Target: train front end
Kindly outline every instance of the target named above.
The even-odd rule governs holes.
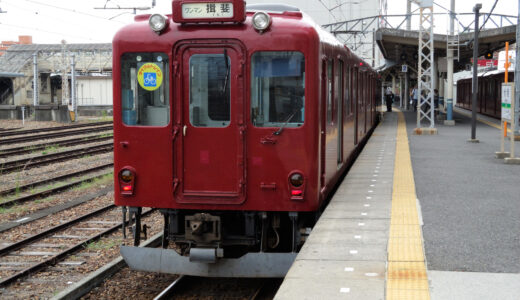
[[[263,277],[284,276],[310,228],[314,224],[320,203],[319,178],[319,131],[317,75],[319,71],[317,62],[319,38],[314,29],[296,9],[284,6],[273,6],[279,12],[246,11],[244,2],[239,0],[174,0],[172,16],[153,15],[136,17],[136,22],[124,28],[115,36],[113,44],[114,117],[115,203],[122,207],[125,220],[129,214],[134,234],[134,246],[122,246],[121,253],[131,267],[140,270],[201,276],[238,277]],[[161,249],[140,247],[143,208],[158,208],[165,218]]]

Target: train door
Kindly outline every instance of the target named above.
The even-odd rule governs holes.
[[[174,130],[176,159],[175,180],[175,198],[178,203],[234,204],[242,203],[245,199],[244,148],[245,133],[243,99],[243,59],[241,48],[228,45],[209,45],[186,45],[177,50],[176,64],[181,73],[177,81],[182,89],[178,94],[176,126]]]
[[[337,85],[338,85],[336,89],[338,102],[337,109],[337,129],[338,133],[337,138],[337,160],[338,168],[342,167],[343,159],[343,116],[344,94],[344,64],[342,60],[339,60],[339,66],[338,70],[339,74],[336,77]]]
[[[321,119],[321,125],[320,144],[321,152],[320,156],[321,174],[320,178],[321,180],[321,187],[323,188],[325,185],[325,159],[326,155],[325,151],[326,143],[326,138],[327,122],[326,122],[328,99],[328,90],[327,67],[327,61],[324,59],[322,62],[321,87],[321,98],[322,100],[320,104],[321,106],[321,110],[322,114]]]

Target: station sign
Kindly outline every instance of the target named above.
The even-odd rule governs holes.
[[[501,94],[501,117],[502,121],[505,121],[510,122],[513,120],[514,108],[514,83],[502,83]]]
[[[181,23],[219,23],[226,22],[241,23],[246,19],[245,2],[242,0],[172,0],[172,18],[174,22]]]

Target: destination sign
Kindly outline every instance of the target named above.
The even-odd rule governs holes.
[[[204,19],[227,18],[233,18],[233,3],[228,2],[224,3],[213,2],[211,3],[182,3],[182,17],[185,19]]]

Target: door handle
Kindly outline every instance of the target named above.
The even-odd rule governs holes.
[[[183,128],[183,136],[186,136],[187,125],[184,125]]]

